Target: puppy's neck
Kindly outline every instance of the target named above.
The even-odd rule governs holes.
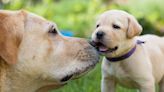
[[[118,51],[115,52],[117,53],[113,53],[116,55],[110,56],[106,56],[106,59],[110,61],[111,62],[118,62],[124,60],[128,58],[133,54],[134,54],[134,53],[136,49],[137,41],[136,41],[132,39],[129,39],[131,40],[122,43],[122,45],[120,45]]]
[[[134,39],[132,39],[127,42],[129,43],[124,43],[128,45],[124,46],[125,47],[120,53],[118,56],[121,56],[127,53],[136,46],[136,40]]]

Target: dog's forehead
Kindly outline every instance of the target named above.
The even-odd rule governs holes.
[[[45,32],[53,26],[54,27],[57,29],[58,29],[56,23],[50,21],[45,19],[45,18],[42,17],[33,13],[29,12],[27,14],[26,22],[26,26],[28,29],[31,28],[37,28],[39,30],[44,30],[44,32]],[[32,29],[31,31],[33,31]]]
[[[28,13],[28,15],[29,17],[37,19],[41,21],[41,20],[43,21],[47,20],[42,17],[33,13]]]
[[[33,13],[29,13],[28,17],[29,15],[29,19],[30,18],[34,21],[36,22],[45,23],[52,25],[54,25],[54,27],[57,27],[57,24],[54,22],[49,21],[42,17]]]
[[[42,24],[47,22],[48,24],[48,21],[42,17],[37,15],[33,13],[28,12],[27,15],[27,22],[30,22]]]

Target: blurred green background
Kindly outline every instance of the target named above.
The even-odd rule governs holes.
[[[144,31],[143,30],[142,34],[151,34],[164,35],[164,0],[0,0],[0,9],[11,9],[9,10],[25,9],[27,10],[35,13],[46,18],[47,19],[55,22],[60,30],[69,30],[73,32],[75,37],[83,37],[88,38],[92,35],[91,34],[95,28],[95,22],[97,17],[103,12],[110,9],[121,9],[126,11],[134,15],[138,20],[143,27]],[[100,69],[101,64],[98,64],[95,69],[85,76],[77,80],[72,81],[68,83],[69,84],[59,89],[50,92],[100,92],[100,91],[101,69],[101,67]],[[134,89],[128,89],[118,86],[117,88],[117,92],[138,92]]]

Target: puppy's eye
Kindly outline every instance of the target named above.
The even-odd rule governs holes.
[[[120,29],[120,26],[119,26],[115,24],[114,24],[111,26],[115,29]]]
[[[97,28],[101,25],[97,24],[96,27]]]
[[[52,27],[49,31],[49,33],[53,34],[57,34],[57,32],[56,28]]]

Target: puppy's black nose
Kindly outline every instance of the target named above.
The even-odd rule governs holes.
[[[104,32],[100,31],[96,33],[97,40],[98,39],[102,39],[105,34]]]

